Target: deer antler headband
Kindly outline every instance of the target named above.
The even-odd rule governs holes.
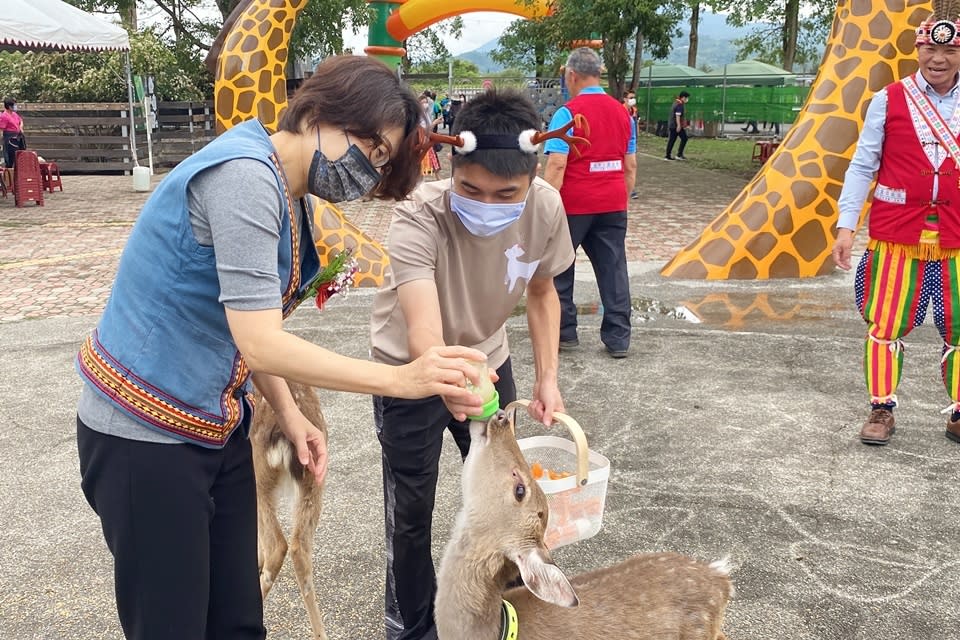
[[[549,139],[559,139],[567,142],[577,155],[582,155],[576,145],[581,144],[590,145],[590,141],[585,137],[567,134],[567,130],[573,127],[581,129],[586,136],[590,135],[589,123],[582,114],[576,114],[569,122],[553,130],[542,132],[531,129],[522,131],[518,136],[502,135],[475,134],[470,131],[461,131],[458,136],[445,135],[431,132],[425,146],[438,143],[451,144],[458,155],[467,155],[478,149],[511,149],[533,154],[537,152],[539,145]]]
[[[937,45],[960,46],[960,0],[933,0],[933,13],[916,29],[916,46],[932,44]]]

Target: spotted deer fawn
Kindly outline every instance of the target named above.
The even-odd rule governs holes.
[[[297,459],[293,446],[282,433],[274,411],[258,392],[255,397],[257,406],[250,433],[256,480],[258,527],[258,556],[262,597],[266,598],[277,577],[289,548],[295,575],[313,632],[314,640],[327,640],[317,599],[313,576],[313,542],[322,506],[323,488]],[[316,392],[312,387],[288,381],[288,386],[301,412],[326,435],[327,427]],[[292,488],[295,492],[292,510],[293,523],[289,543],[285,537],[278,518],[278,510],[284,496]]]
[[[568,579],[553,562],[543,540],[548,517],[547,498],[533,477],[516,441],[508,416],[502,410],[487,422],[475,421],[470,424],[471,444],[462,475],[463,504],[439,569],[435,616],[439,640],[493,640],[515,636],[517,630],[508,628],[505,600],[514,606],[522,640],[573,638],[580,640],[725,640],[721,628],[725,606],[733,591],[725,560],[708,565],[673,553],[639,554],[619,564]],[[525,586],[504,591],[508,583],[515,579],[518,568]]]

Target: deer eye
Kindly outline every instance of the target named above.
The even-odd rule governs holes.
[[[518,502],[522,502],[526,494],[526,486],[522,483],[517,483],[514,490],[515,497]]]

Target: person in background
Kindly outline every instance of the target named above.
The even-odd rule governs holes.
[[[453,124],[457,115],[462,107],[468,102],[465,94],[461,93],[455,98],[451,100],[450,109],[450,124],[448,130],[452,130]]]
[[[669,126],[669,134],[665,157],[666,160],[674,160],[672,154],[674,145],[679,138],[680,143],[677,153],[676,159],[686,160],[684,153],[688,138],[686,130],[685,110],[685,106],[688,101],[690,96],[689,92],[684,90],[679,93],[673,104]]]
[[[516,91],[488,90],[470,101],[458,114],[450,143],[455,145],[450,180],[424,182],[395,209],[388,233],[391,261],[386,281],[374,298],[371,325],[372,354],[375,361],[399,366],[442,344],[467,344],[487,354],[487,366],[495,370],[499,402],[491,399],[490,413],[517,398],[505,323],[524,298],[535,369],[531,409],[532,416],[547,426],[563,405],[558,385],[559,303],[553,279],[575,260],[559,193],[536,175],[538,167],[537,144],[530,132],[539,128],[540,116],[530,100]],[[462,456],[466,457],[470,444],[469,424],[463,415],[486,417],[441,396],[411,401],[383,393],[373,396],[375,426],[382,446],[386,548],[385,621],[387,640],[436,640],[433,612],[436,584],[431,548],[432,518],[444,431],[449,430]]]
[[[426,91],[421,95],[419,100],[422,114],[422,124],[427,133],[431,132],[436,132],[439,125],[443,120],[442,116],[435,115],[434,106],[429,92]],[[438,148],[442,149],[441,145],[432,145],[426,152],[421,160],[420,167],[422,176],[430,176],[439,173],[441,166],[438,154]]]
[[[16,152],[27,148],[23,131],[23,119],[17,112],[17,103],[15,99],[6,96],[3,101],[4,109],[0,116],[0,130],[3,136],[3,147],[5,166],[11,170],[15,169]]]
[[[940,365],[943,383],[950,400],[945,436],[960,443],[960,288],[960,186],[957,179],[960,150],[956,135],[960,132],[960,21],[949,3],[934,0],[934,13],[917,28],[915,43],[920,70],[878,91],[872,98],[866,112],[863,126],[838,199],[837,235],[832,254],[837,267],[850,271],[854,234],[864,205],[872,191],[867,246],[858,264],[854,283],[855,303],[867,326],[862,363],[871,410],[858,435],[863,444],[886,445],[895,431],[894,409],[898,406],[897,389],[901,378],[904,354],[902,339],[923,322],[932,302],[935,323],[942,341]]]
[[[601,61],[595,50],[583,47],[575,50],[568,57],[564,73],[565,81],[572,99],[555,112],[549,128],[557,129],[579,115],[588,120],[590,145],[578,151],[561,140],[549,139],[543,151],[548,155],[543,178],[561,192],[574,250],[582,246],[594,270],[603,308],[600,337],[609,355],[617,359],[627,357],[631,338],[631,302],[626,260],[627,195],[636,180],[636,128],[623,107],[600,87]],[[575,272],[572,264],[554,280],[561,303],[560,350],[571,350],[579,345],[577,330],[577,308],[573,298]],[[575,135],[583,135],[582,129],[574,128]]]
[[[448,132],[452,121],[451,110],[451,100],[448,94],[445,93],[439,102],[443,118],[443,124]]]
[[[622,103],[628,114],[630,116],[635,128],[635,136],[636,134],[638,111],[636,105],[636,94],[632,89],[626,91],[622,99]],[[638,195],[635,183],[631,186],[630,199],[637,199]]]
[[[469,413],[481,410],[480,398],[462,387],[464,379],[480,380],[466,359],[482,360],[486,354],[470,348],[437,345],[400,367],[341,356],[284,330],[283,321],[306,297],[320,269],[307,193],[334,203],[357,199],[370,191],[377,198],[403,200],[419,181],[417,163],[424,134],[418,100],[387,66],[371,57],[336,56],[325,59],[291,99],[273,135],[256,119],[238,124],[178,165],[159,184],[142,209],[121,256],[109,300],[95,329],[81,346],[76,363],[82,382],[76,424],[82,492],[97,515],[113,559],[116,603],[123,632],[129,640],[265,639],[257,551],[256,486],[248,431],[252,418],[252,381],[276,412],[283,433],[294,445],[299,460],[320,483],[326,471],[326,437],[298,410],[285,379],[321,388],[406,398],[439,397]]]

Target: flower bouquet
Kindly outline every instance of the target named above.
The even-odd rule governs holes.
[[[333,256],[330,261],[309,284],[301,297],[301,302],[315,295],[315,302],[318,309],[322,310],[325,303],[331,296],[341,292],[345,294],[354,283],[354,276],[359,268],[358,263],[351,250],[347,249]]]

